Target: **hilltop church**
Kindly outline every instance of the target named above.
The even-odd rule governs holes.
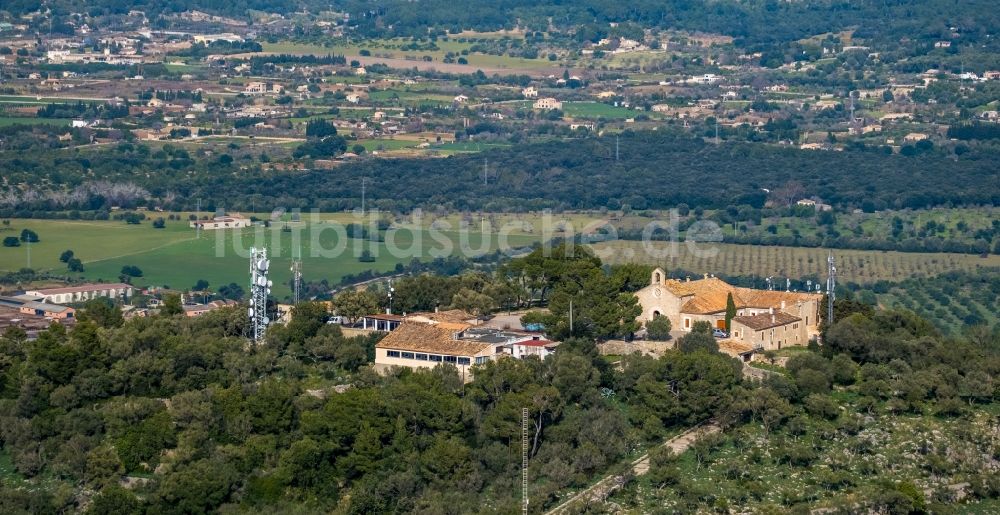
[[[784,291],[760,290],[733,286],[718,278],[706,274],[703,279],[682,281],[668,278],[661,267],[652,271],[650,284],[636,293],[643,310],[637,321],[644,323],[658,316],[666,316],[675,330],[690,331],[695,322],[707,320],[714,328],[725,329],[727,299],[732,296],[736,309],[736,316],[732,319],[729,340],[750,353],[761,350],[775,350],[794,345],[804,345],[819,332],[821,294]]]

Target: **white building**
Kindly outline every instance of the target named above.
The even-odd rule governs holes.
[[[257,81],[248,82],[245,87],[243,93],[249,95],[262,95],[270,93],[277,94],[281,94],[284,90],[283,86],[276,84]]]
[[[562,102],[554,98],[548,97],[539,99],[533,103],[533,109],[552,110],[560,110],[563,106]]]
[[[114,299],[124,296],[133,296],[133,286],[122,283],[109,283],[107,284],[89,284],[76,286],[25,291],[25,295],[40,298],[42,302],[60,304],[83,302],[102,297]]]
[[[216,217],[211,220],[195,220],[190,223],[190,228],[198,228],[210,230],[242,228],[252,226],[252,220],[238,216],[222,216]]]

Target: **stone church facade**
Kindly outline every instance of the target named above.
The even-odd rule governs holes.
[[[732,320],[730,339],[757,350],[775,348],[790,345],[804,345],[817,333],[820,322],[819,306],[822,294],[785,291],[760,290],[733,286],[718,278],[706,274],[701,280],[682,280],[668,279],[663,269],[657,268],[651,274],[649,285],[636,293],[643,310],[637,321],[644,323],[660,315],[669,319],[674,330],[689,331],[697,321],[706,321],[714,328],[725,329],[727,299],[732,296],[736,309],[736,317]]]

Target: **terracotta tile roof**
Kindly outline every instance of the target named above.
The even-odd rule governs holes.
[[[784,312],[778,311],[772,315],[767,313],[749,316],[740,316],[733,318],[733,322],[738,323],[755,331],[781,326],[802,320],[798,317]]]
[[[783,300],[789,306],[799,302],[818,300],[823,296],[811,293],[760,290],[733,286],[716,277],[709,277],[703,279],[683,282],[671,279],[665,281],[664,286],[675,295],[681,297],[692,297],[681,306],[681,312],[689,314],[707,314],[725,311],[728,295],[732,294],[737,309],[749,307],[762,308],[780,307]]]
[[[473,340],[459,340],[454,337],[458,331],[444,327],[440,324],[435,325],[413,322],[405,322],[376,344],[377,348],[442,354],[460,356],[473,356],[493,347],[493,344],[477,342]]]
[[[737,294],[744,304],[737,307],[756,307],[761,308],[780,307],[782,301],[786,302],[786,306],[791,306],[798,302],[804,302],[813,300],[818,301],[822,298],[822,294],[812,293],[777,291],[761,290],[746,288],[736,288]]]
[[[743,354],[754,351],[754,348],[749,344],[748,344],[734,340],[727,339],[718,341],[719,351],[726,354],[734,357],[738,357]]]
[[[734,302],[739,308],[741,300],[735,288],[719,278],[710,277],[703,279],[689,282],[681,283],[685,296],[689,295],[694,296],[682,306],[681,312],[692,314],[704,314],[725,311],[728,295],[732,293]]]
[[[471,327],[470,324],[465,323],[451,322],[438,322],[432,325],[434,325],[440,328],[458,332],[463,331]]]

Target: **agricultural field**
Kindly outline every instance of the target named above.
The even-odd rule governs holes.
[[[71,121],[70,119],[57,118],[44,118],[18,117],[0,116],[0,127],[15,125],[34,125],[43,124],[54,125],[69,126]]]
[[[566,116],[577,118],[592,118],[621,119],[632,118],[644,112],[635,110],[592,101],[586,101],[582,102],[564,102],[563,107],[563,111]]]
[[[251,246],[264,246],[269,249],[275,265],[272,269],[275,295],[279,298],[289,295],[290,265],[295,245],[295,255],[302,258],[304,279],[310,281],[326,279],[335,285],[343,276],[367,271],[389,272],[399,264],[407,264],[414,258],[425,260],[459,253],[464,246],[471,250],[461,253],[470,257],[498,249],[499,236],[491,232],[487,238],[477,231],[469,231],[468,236],[460,236],[456,224],[451,230],[438,225],[432,233],[429,221],[420,228],[410,225],[379,232],[379,242],[372,242],[355,238],[340,239],[332,221],[352,222],[351,214],[326,215],[314,225],[303,222],[288,222],[289,232],[283,231],[284,223],[274,223],[271,228],[256,227],[241,230],[237,239],[232,231],[203,231],[200,238],[195,238],[195,231],[188,227],[185,213],[183,221],[167,221],[164,229],[153,229],[148,220],[134,226],[121,221],[92,221],[14,220],[0,231],[0,236],[19,235],[22,229],[29,228],[38,233],[40,241],[30,245],[31,267],[37,270],[89,281],[117,281],[123,266],[134,265],[144,272],[134,283],[145,286],[166,286],[178,289],[190,288],[200,279],[206,279],[215,287],[234,282],[242,285],[247,279],[246,254]],[[0,247],[0,271],[15,271],[28,265],[28,243],[18,247]],[[85,270],[82,274],[70,274],[57,258],[64,250],[73,250],[76,257],[82,260]],[[509,246],[520,247],[539,240],[538,236],[522,232],[505,238]],[[373,259],[363,262],[359,259],[365,249]]]
[[[218,258],[216,234],[207,230],[197,241],[182,212],[180,220],[167,221],[165,229],[153,229],[149,220],[133,226],[120,221],[13,220],[0,228],[0,237],[19,235],[27,227],[38,233],[41,241],[31,245],[31,268],[64,275],[65,265],[58,261],[58,255],[69,248],[84,262],[85,270],[79,279],[116,281],[123,265],[137,265],[145,274],[137,283],[187,288],[203,277],[215,285],[244,282],[243,258],[233,251],[233,242],[227,239]],[[778,247],[703,243],[698,246],[710,249],[706,255],[696,256],[684,242],[677,243],[675,256],[669,257],[667,242],[652,242],[648,253],[640,241],[609,241],[590,244],[597,254],[608,263],[640,262],[695,274],[707,273],[758,278],[762,286],[765,277],[816,278],[826,275],[827,250],[816,248]],[[469,228],[471,247],[478,248],[483,228],[490,236],[489,251],[496,248],[501,231],[513,248],[550,238],[589,232],[608,220],[596,213],[524,214],[473,213],[438,215],[426,212],[418,225],[402,217],[389,218],[398,230],[390,232],[404,249],[417,237],[418,256],[440,246],[428,236],[432,225],[452,242],[458,242],[458,229]],[[835,250],[838,274],[843,284],[854,282],[866,288],[879,281],[900,281],[956,271],[978,273],[1000,265],[1000,257],[959,254]],[[337,282],[343,276],[369,270],[384,272],[411,260],[412,254],[397,258],[388,253],[384,242],[371,246],[374,262],[359,262],[362,240],[348,239],[344,254],[336,258],[311,257],[313,242],[307,237],[301,243],[305,279]],[[909,282],[898,293],[880,288],[878,301],[915,309],[919,305],[934,312],[943,310],[954,315],[951,325],[976,314],[995,313],[997,306],[986,299],[974,300],[971,308],[923,303],[908,305],[921,294],[909,295]],[[273,227],[257,236],[257,244],[276,250],[275,294],[286,295],[288,271],[291,253],[291,236]],[[28,245],[0,249],[0,271],[14,271],[28,265]],[[406,140],[361,140],[367,150],[400,151],[417,144]],[[357,222],[352,213],[323,213],[318,226]],[[324,229],[319,243],[324,249],[338,245],[334,231]],[[433,145],[432,151],[475,151],[460,144]],[[237,242],[246,250],[254,243],[254,230],[246,229]],[[622,225],[646,223],[651,219],[635,215],[617,220]],[[292,225],[297,230],[311,228],[304,222]],[[147,213],[148,217],[166,216],[166,213]],[[264,220],[269,214],[258,214]]]
[[[369,98],[372,102],[391,105],[406,105],[410,106],[427,104],[432,105],[449,105],[453,100],[454,96],[417,91],[391,89],[387,90],[370,91]]]
[[[366,61],[379,62],[379,58],[393,60],[415,60],[421,62],[424,56],[430,56],[438,67],[451,65],[474,69],[478,67],[487,69],[533,70],[558,67],[558,63],[542,59],[535,59],[474,53],[461,56],[467,59],[469,65],[459,65],[452,63],[443,63],[446,53],[451,52],[457,54],[472,47],[474,42],[461,42],[456,39],[437,40],[437,50],[401,49],[406,45],[412,43],[408,40],[398,39],[380,39],[368,41],[366,45],[344,44],[323,45],[283,41],[272,43],[263,43],[263,52],[287,54],[314,55],[341,54],[350,59],[362,58]],[[370,52],[371,56],[361,56],[362,49]]]
[[[870,302],[874,298],[879,305],[888,308],[910,310],[924,318],[931,321],[943,331],[957,334],[964,328],[982,323],[995,324],[1000,310],[1000,269],[980,270],[976,275],[956,272],[934,277],[908,279],[892,285],[876,285],[877,293],[867,289],[860,292],[861,299]]]
[[[676,244],[676,252],[672,252],[669,242],[651,242],[646,249],[641,241],[619,241],[592,243],[595,252],[606,261],[612,263],[636,262],[662,266],[666,269],[681,269],[694,273],[713,273],[736,276],[776,277],[797,279],[809,276],[825,278],[828,249],[816,248],[740,245],[721,243],[700,243],[697,247],[708,251],[695,253],[683,241]],[[986,268],[1000,266],[1000,256],[991,254],[986,257],[966,254],[934,253],[912,253],[836,249],[832,252],[836,260],[838,275],[841,281],[867,284],[882,280],[899,281],[913,277],[928,277],[952,271],[978,272]]]

